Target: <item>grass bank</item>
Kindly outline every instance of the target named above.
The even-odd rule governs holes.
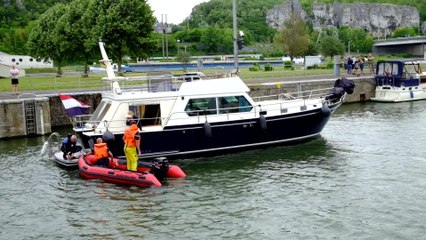
[[[103,73],[90,73],[88,77],[82,77],[81,73],[75,72],[72,74],[65,74],[58,78],[55,74],[50,73],[46,74],[45,73],[29,74],[27,76],[19,78],[19,92],[28,92],[40,90],[50,90],[59,92],[60,90],[67,89],[84,90],[101,88],[106,85],[100,79],[106,75]],[[240,76],[243,80],[248,79],[282,78],[289,78],[297,76],[307,76],[329,74],[333,74],[333,69],[315,69],[305,70],[297,66],[295,70],[273,69],[275,70],[266,72],[264,71],[253,72],[246,68],[240,69]],[[4,78],[0,80],[0,92],[10,92],[11,90],[10,78]],[[229,71],[225,69],[217,70],[207,70],[203,72],[207,74],[222,73]],[[143,75],[142,73],[125,73],[125,76],[138,76]],[[176,71],[175,73],[182,73],[182,71]]]

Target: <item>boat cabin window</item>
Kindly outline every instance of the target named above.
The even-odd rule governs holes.
[[[399,70],[398,65],[397,63],[385,62],[380,64],[379,64],[377,72],[378,75],[383,75],[388,76],[395,75],[399,75]]]
[[[103,119],[105,115],[108,111],[111,106],[111,103],[106,101],[101,101],[100,105],[96,108],[95,112],[93,113],[91,118],[90,121],[95,122],[99,122]]]
[[[227,96],[229,97],[210,98],[206,98],[190,99],[187,104],[185,108],[185,112],[190,116],[204,115],[221,114],[243,112],[247,112],[251,111],[252,107],[251,105],[244,96]]]
[[[133,118],[137,121],[138,126],[141,127],[151,125],[161,125],[161,118],[160,105],[158,104],[155,104],[151,105],[130,105],[129,108],[129,112],[130,110],[133,114]]]
[[[243,96],[232,96],[228,97],[220,97],[218,103],[219,101],[219,113],[232,113],[243,112],[247,112],[251,111],[252,107],[245,97]]]
[[[190,99],[187,104],[185,108],[185,112],[190,116],[204,115],[208,115],[217,114],[216,99],[217,98],[199,98],[197,99]]]

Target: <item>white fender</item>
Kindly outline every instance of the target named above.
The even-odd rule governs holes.
[[[45,141],[43,145],[41,150],[41,154],[40,155],[42,156],[46,154],[49,144],[48,141]]]

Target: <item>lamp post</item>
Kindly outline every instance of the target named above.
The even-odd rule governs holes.
[[[166,59],[168,59],[168,38],[167,33],[168,29],[167,18],[167,14],[162,14],[161,16],[162,20],[161,25],[163,37],[162,35],[162,41],[163,59],[164,59],[166,55]],[[165,21],[164,23],[164,19],[165,17]]]
[[[164,14],[161,14],[161,23],[162,39],[162,55],[164,61],[165,58],[165,41],[164,36],[165,32],[164,25]]]
[[[237,40],[238,42],[237,29],[237,0],[233,0],[233,34],[234,60],[234,67],[235,71],[238,71],[238,47]]]

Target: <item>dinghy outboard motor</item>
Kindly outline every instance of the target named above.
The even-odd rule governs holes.
[[[169,169],[169,163],[166,157],[157,157],[159,158],[155,158],[151,168],[150,173],[154,174],[156,178],[160,181],[164,180],[164,179],[167,175],[167,173]]]

